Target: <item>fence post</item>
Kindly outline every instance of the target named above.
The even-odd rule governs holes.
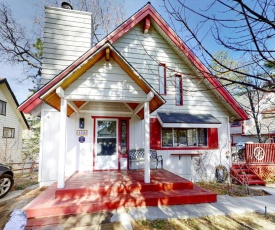
[[[30,169],[30,173],[32,173],[34,168],[35,162],[36,161],[33,161]]]

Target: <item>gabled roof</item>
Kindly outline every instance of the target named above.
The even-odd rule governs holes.
[[[163,19],[152,6],[148,3],[136,13],[117,28],[110,34],[100,41],[97,45],[93,47],[81,57],[77,60],[71,65],[63,71],[56,77],[26,101],[20,105],[19,110],[28,113],[43,101],[40,98],[40,96],[73,71],[80,65],[88,59],[96,50],[107,42],[111,44],[115,43],[119,38],[125,34],[135,26],[143,20],[149,17],[153,22],[156,25],[161,29],[170,42],[174,44],[180,53],[181,52],[209,83],[226,103],[224,104],[233,111],[238,116],[237,120],[244,120],[249,118],[246,113],[216,78],[213,77],[209,71],[199,60]]]
[[[6,88],[9,95],[5,95],[7,96],[11,96],[9,97],[13,100],[9,101],[14,104],[11,104],[11,105],[15,110],[16,115],[18,116],[22,124],[25,129],[29,129],[29,126],[27,121],[23,113],[18,111],[17,109],[16,109],[19,105],[15,96],[6,78],[0,78],[0,85],[5,85]]]
[[[151,85],[132,67],[130,63],[126,61],[115,48],[108,42],[107,42],[99,48],[97,45],[97,49],[92,49],[95,51],[84,59],[80,58],[67,68],[62,73],[52,80],[38,91],[31,100],[35,104],[28,103],[24,103],[20,106],[20,110],[26,113],[30,112],[39,103],[43,100],[50,105],[58,110],[60,109],[60,97],[56,94],[56,90],[60,85],[64,91],[67,88],[77,79],[97,62],[101,59],[105,57],[108,48],[108,53],[113,59],[134,81],[147,95],[150,91],[154,94],[152,100],[149,102],[150,112],[152,112],[165,103],[165,101]],[[67,115],[69,116],[75,111],[70,106],[68,106]],[[138,104],[134,103],[129,103],[129,106],[134,109]],[[76,106],[80,107],[83,103],[79,102],[75,102]],[[138,114],[143,119],[143,114],[141,110]],[[67,74],[66,70],[70,70]]]

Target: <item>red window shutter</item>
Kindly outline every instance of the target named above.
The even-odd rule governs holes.
[[[160,149],[161,147],[161,126],[157,118],[150,118],[150,148],[153,149]]]
[[[219,147],[218,144],[218,129],[216,128],[209,128],[208,131],[208,145],[210,149],[217,149]]]

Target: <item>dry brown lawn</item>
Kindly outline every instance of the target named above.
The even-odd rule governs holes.
[[[275,229],[275,214],[271,214],[267,217],[261,214],[253,213],[248,213],[241,215],[217,216],[210,216],[202,218],[182,219],[157,220],[155,221],[136,221],[132,223],[133,230],[177,230],[181,229],[186,230],[192,229],[203,230],[221,230],[226,229],[231,230],[244,230],[246,229],[255,230],[259,229],[260,230],[266,229],[267,230]]]

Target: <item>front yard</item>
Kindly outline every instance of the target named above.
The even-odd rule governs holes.
[[[145,220],[135,221],[131,222],[133,230],[170,229],[168,230],[189,229],[209,229],[213,230],[220,229],[275,229],[275,214],[270,214],[270,212],[266,218],[264,214],[255,213],[249,213],[241,215],[215,216],[210,216],[201,218],[183,219],[173,219],[149,221]],[[87,229],[116,229],[123,230],[124,228],[120,222],[114,223],[110,223],[110,217],[113,215],[109,212],[101,212],[99,213],[91,213],[75,215],[70,215],[57,218],[60,225],[65,226],[67,230],[73,228],[80,229],[84,228]],[[21,196],[1,203],[0,208],[0,229],[3,229],[9,218],[10,213],[15,209],[20,209],[46,189],[44,188],[37,188],[33,190],[25,190]],[[198,183],[196,184],[220,195],[228,194],[232,196],[262,196],[267,194],[261,190],[250,188],[248,190],[244,187],[240,185],[229,184],[225,183]],[[23,189],[33,184],[37,183],[37,173],[30,174],[16,175],[15,180],[14,189]],[[97,216],[101,216],[101,221],[99,222],[95,221]],[[269,181],[273,183],[275,181]]]

